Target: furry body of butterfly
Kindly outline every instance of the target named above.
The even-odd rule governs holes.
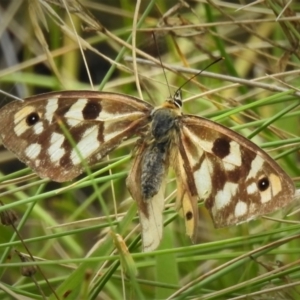
[[[270,156],[249,140],[222,125],[200,117],[182,114],[181,109],[182,103],[178,93],[158,108],[154,108],[149,104],[137,98],[121,94],[89,91],[63,91],[33,96],[22,101],[15,101],[8,104],[0,110],[0,119],[4,125],[0,130],[0,135],[5,146],[15,154],[41,177],[61,182],[71,180],[81,173],[84,169],[82,158],[91,166],[115,148],[124,140],[136,135],[141,137],[136,146],[133,163],[126,182],[131,196],[138,204],[142,233],[143,251],[151,251],[157,248],[162,237],[163,223],[164,195],[167,173],[170,165],[175,171],[177,186],[177,196],[176,205],[184,217],[187,234],[195,241],[198,218],[198,200],[203,200],[213,220],[215,227],[227,226],[241,223],[284,207],[294,199],[295,189],[291,179]],[[64,135],[67,130],[73,143]]]

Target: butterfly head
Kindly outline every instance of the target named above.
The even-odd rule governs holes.
[[[175,112],[176,115],[181,115],[182,102],[181,91],[179,88],[174,94],[172,97],[167,98],[167,99],[164,104],[160,107],[156,109],[154,109],[154,111],[161,108],[165,108],[170,109]]]

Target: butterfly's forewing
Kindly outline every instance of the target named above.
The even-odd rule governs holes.
[[[295,189],[292,179],[278,166],[276,162],[257,146],[249,140],[229,129],[211,121],[196,116],[184,115],[181,119],[180,139],[182,144],[180,151],[186,153],[185,164],[189,166],[193,175],[196,191],[191,184],[190,191],[198,194],[199,198],[205,200],[205,205],[212,217],[215,227],[229,226],[253,219],[260,215],[267,214],[285,206],[294,199]]]
[[[65,181],[73,179],[83,171],[82,158],[90,165],[98,161],[123,141],[140,131],[149,122],[148,118],[152,110],[152,106],[143,101],[136,98],[119,94],[88,91],[63,91],[33,96],[22,101],[13,101],[0,110],[0,119],[2,123],[0,134],[4,145],[38,174],[41,178],[49,178],[55,181]],[[66,131],[70,136],[76,146],[75,150],[71,142],[66,136]]]

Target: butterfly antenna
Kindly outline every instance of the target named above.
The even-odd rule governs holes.
[[[184,86],[192,80],[199,75],[204,71],[211,67],[213,65],[224,59],[224,57],[221,57],[217,59],[208,65],[203,69],[197,73],[195,74],[186,81],[178,88],[174,94],[177,95],[179,91],[181,91]]]
[[[159,60],[163,70],[164,75],[169,91],[170,96],[171,98],[171,93],[170,86],[169,86],[166,74],[165,69],[162,63],[161,57],[158,45],[155,34],[156,33],[152,32],[153,40],[154,38],[154,43],[156,47],[157,52]]]

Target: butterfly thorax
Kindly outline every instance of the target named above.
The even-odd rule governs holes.
[[[170,139],[170,135],[175,128],[179,117],[181,114],[180,110],[171,103],[167,102],[160,108],[154,110],[152,113],[151,132],[152,136],[156,142],[163,142],[169,139]]]

